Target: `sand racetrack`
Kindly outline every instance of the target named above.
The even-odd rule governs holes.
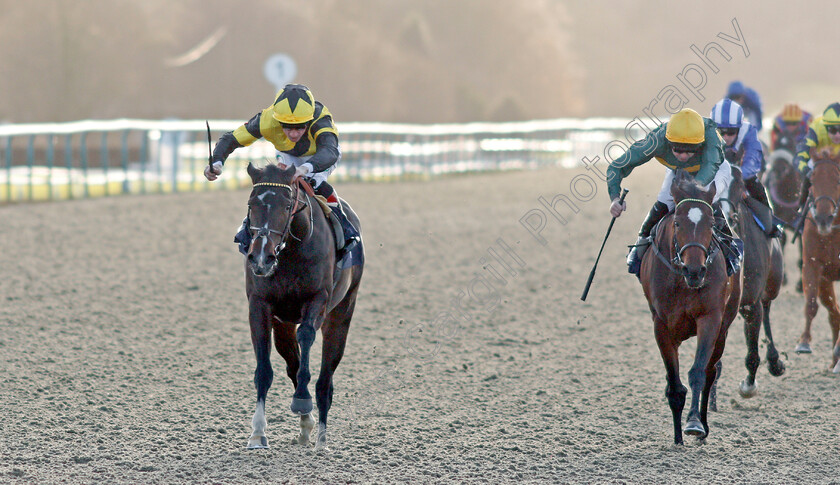
[[[363,221],[367,265],[344,359],[337,372],[335,398],[329,421],[329,452],[289,445],[299,426],[288,410],[292,390],[279,354],[273,353],[275,379],[267,402],[269,450],[245,450],[255,401],[253,382],[254,359],[248,329],[242,260],[230,240],[244,213],[247,191],[141,196],[0,207],[3,228],[0,258],[0,431],[0,483],[18,483],[839,483],[840,379],[829,372],[831,341],[824,308],[814,323],[813,356],[792,353],[802,326],[802,300],[788,283],[773,308],[774,335],[788,369],[782,378],[772,378],[763,363],[758,375],[759,396],[746,401],[737,395],[746,350],[740,316],[730,329],[719,393],[720,412],[710,415],[711,434],[704,444],[687,437],[684,447],[673,446],[664,370],[654,341],[650,316],[639,283],[625,272],[624,256],[664,174],[651,163],[630,176],[629,211],[616,222],[586,304],[578,300],[609,220],[603,185],[593,200],[579,203],[578,214],[565,209],[566,225],[548,216],[541,246],[518,221],[530,211],[542,208],[537,198],[569,193],[569,180],[585,171],[560,169],[450,177],[427,182],[337,185],[341,195],[351,202]],[[693,356],[694,339],[681,346],[683,381]],[[507,283],[488,288],[490,262]],[[514,276],[489,257],[491,247],[509,263]],[[312,360],[315,373],[320,363],[320,336]],[[440,319],[459,305],[462,315]],[[787,253],[788,268],[794,268],[794,255]]]

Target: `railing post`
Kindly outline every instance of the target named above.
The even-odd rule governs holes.
[[[80,156],[82,168],[83,177],[84,197],[87,198],[89,197],[89,186],[88,169],[87,148],[87,144],[86,140],[87,136],[87,132],[80,132]]]
[[[107,141],[108,131],[103,131],[101,138],[101,163],[103,171],[104,181],[104,193],[106,196],[110,195],[109,181],[109,163],[108,148]]]
[[[123,171],[123,179],[122,190],[123,194],[130,193],[131,190],[130,185],[128,170],[128,148],[127,144],[128,134],[129,134],[128,130],[123,130],[121,137],[121,164]]]
[[[28,200],[31,201],[34,199],[33,188],[34,155],[34,145],[35,135],[28,136],[27,151],[28,183],[27,181],[28,189]]]
[[[48,199],[51,200],[53,199],[53,179],[54,157],[54,145],[55,135],[51,134],[47,134],[47,150],[46,154],[47,172],[47,181]]]

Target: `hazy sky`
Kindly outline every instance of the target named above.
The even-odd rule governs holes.
[[[495,0],[314,0],[305,2],[251,1],[245,10],[242,3],[223,0],[31,0],[27,2],[0,0],[0,121],[23,122],[64,121],[85,118],[119,118],[246,119],[270,104],[276,88],[263,76],[264,63],[272,54],[285,53],[296,59],[298,75],[295,81],[308,84],[340,121],[446,122],[535,119],[574,116],[638,116],[647,108],[662,114],[667,96],[685,96],[687,104],[704,113],[724,94],[727,83],[736,78],[760,92],[768,115],[793,100],[816,112],[839,97],[840,66],[823,46],[836,44],[837,3],[826,1],[799,3],[750,0],[743,2],[638,2],[522,0],[514,2]],[[692,48],[707,52],[706,63]]]

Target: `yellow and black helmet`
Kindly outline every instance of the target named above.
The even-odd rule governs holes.
[[[704,142],[705,138],[705,126],[704,121],[701,115],[695,111],[689,108],[685,108],[672,115],[667,125],[666,132],[666,139],[672,143],[690,145],[696,145]]]
[[[840,103],[833,103],[827,107],[823,114],[823,123],[827,125],[840,125]]]
[[[310,90],[306,86],[299,84],[287,84],[277,95],[273,107],[273,118],[281,123],[285,125],[299,125],[307,123],[313,120],[315,109],[315,100]]]

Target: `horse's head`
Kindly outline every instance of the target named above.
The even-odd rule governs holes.
[[[809,176],[811,180],[811,192],[813,199],[811,214],[819,234],[825,236],[831,233],[834,226],[834,222],[840,208],[840,162],[837,155],[833,155],[827,150],[819,150],[811,149],[811,158],[814,166]]]
[[[794,156],[793,152],[786,149],[781,148],[773,151],[768,158],[768,164],[770,168],[769,172],[777,181],[782,181],[791,176],[798,177],[798,171],[794,168],[793,163]]]
[[[714,184],[707,190],[697,184],[693,177],[683,170],[677,170],[671,188],[671,193],[676,203],[673,220],[673,241],[675,253],[673,264],[680,271],[689,287],[694,288],[702,288],[708,267],[712,264],[717,250],[712,248],[712,231],[714,223],[714,214],[712,203],[716,190]]]
[[[294,165],[284,169],[270,163],[260,170],[249,163],[247,171],[253,182],[253,187],[248,203],[250,226],[252,242],[247,255],[247,260],[253,274],[260,277],[268,277],[276,270],[278,254],[285,248],[291,230],[291,223],[298,205],[297,192],[293,179],[295,172]]]

